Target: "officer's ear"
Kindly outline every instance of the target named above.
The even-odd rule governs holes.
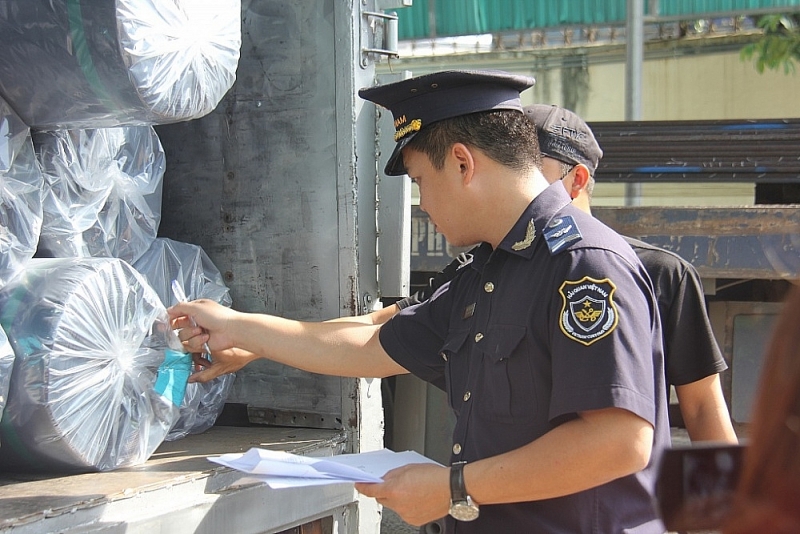
[[[588,168],[582,164],[576,164],[572,171],[572,181],[569,188],[570,197],[573,199],[577,198],[587,186],[591,178]]]
[[[453,158],[455,164],[457,164],[463,180],[465,184],[471,181],[475,168],[475,162],[473,153],[464,143],[455,143],[451,148],[450,153]]]

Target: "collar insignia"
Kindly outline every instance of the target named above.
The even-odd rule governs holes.
[[[533,219],[531,219],[528,224],[528,225],[524,239],[513,244],[511,249],[515,251],[519,251],[524,250],[530,247],[534,240],[535,236],[535,227]]]
[[[459,264],[456,270],[459,270],[467,266],[472,263],[473,259],[473,254],[461,252],[457,257],[457,260]]]

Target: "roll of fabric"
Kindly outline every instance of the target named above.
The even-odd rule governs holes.
[[[0,287],[2,287],[22,269],[27,261],[33,257],[36,250],[42,224],[43,214],[42,202],[43,176],[37,164],[29,129],[4,100],[0,99]]]
[[[0,328],[0,419],[1,421],[7,400],[10,382],[15,356],[5,331]],[[3,442],[0,442],[1,447]]]
[[[163,124],[199,118],[212,111],[234,83],[241,47],[241,0],[100,0],[89,2],[77,0],[26,0],[8,3],[0,13],[0,92],[28,125],[36,129],[68,129]]]
[[[0,320],[16,354],[6,407],[0,427],[0,467],[7,470],[84,472],[111,470],[144,462],[156,449],[177,419],[191,363],[170,326],[164,305],[145,279],[126,262],[112,258],[33,259],[23,273],[0,291]]]
[[[232,306],[231,297],[220,272],[200,246],[164,238],[157,238],[150,249],[132,266],[144,276],[165,304],[169,306],[176,304],[177,300],[171,289],[171,284],[174,279],[180,284],[189,300],[203,298],[213,300],[225,306]],[[201,433],[212,426],[221,413],[235,378],[234,374],[225,374],[205,383],[194,383],[188,384],[178,420],[168,433],[165,441],[171,441],[183,438],[188,435]]]
[[[165,165],[164,152],[155,130],[150,126],[43,131],[35,131],[32,136],[37,158],[44,176],[43,217],[37,257],[116,257],[132,263],[145,253],[156,238],[161,217],[162,188]]]

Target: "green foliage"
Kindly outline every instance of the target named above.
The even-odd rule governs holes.
[[[765,69],[776,70],[783,68],[785,74],[795,73],[795,62],[800,62],[800,25],[797,15],[768,15],[760,18],[757,25],[764,30],[764,36],[758,41],[743,47],[739,55],[743,61],[755,58],[754,62],[756,70],[762,74]]]

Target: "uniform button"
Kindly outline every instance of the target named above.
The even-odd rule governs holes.
[[[454,444],[452,449],[453,453],[457,455],[461,453],[462,448],[460,444],[456,443],[457,444]]]
[[[441,351],[440,355],[442,359],[446,362],[447,362],[448,358],[446,353],[442,352]]]
[[[493,292],[495,287],[493,283],[491,282],[487,282],[484,286],[484,288],[485,292],[490,293],[492,293]]]
[[[476,343],[481,341],[483,339],[484,335],[481,333],[477,333],[474,339]]]
[[[466,401],[468,401],[469,400],[471,396],[471,392],[469,391],[467,391],[463,396],[463,400]]]

